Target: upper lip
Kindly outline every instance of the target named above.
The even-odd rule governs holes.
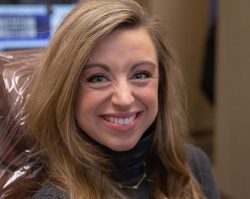
[[[135,111],[133,112],[120,112],[110,113],[100,115],[102,116],[108,116],[115,117],[126,118],[139,113],[140,112],[142,111]]]

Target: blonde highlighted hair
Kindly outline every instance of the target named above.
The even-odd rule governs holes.
[[[156,158],[155,182],[151,188],[155,199],[180,199],[199,199],[204,198],[187,165],[187,160],[184,150],[185,140],[185,126],[180,94],[181,90],[181,75],[168,46],[163,43],[162,31],[158,20],[150,15],[134,1],[128,0],[85,0],[77,5],[64,20],[56,32],[42,59],[41,63],[35,75],[27,110],[29,115],[27,123],[32,136],[38,141],[37,149],[41,161],[44,165],[48,181],[68,193],[71,199],[101,199],[126,198],[109,177],[108,162],[95,146],[86,139],[78,127],[74,115],[74,106],[79,84],[79,77],[91,53],[100,41],[116,29],[133,29],[141,27],[148,31],[157,50],[160,74],[159,83],[159,111],[154,124],[154,134],[153,152]]]

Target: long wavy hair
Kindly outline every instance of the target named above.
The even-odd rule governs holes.
[[[83,136],[75,120],[74,107],[76,95],[79,87],[79,77],[94,48],[98,45],[100,41],[115,30],[120,29],[135,29],[141,27],[148,31],[157,50],[159,66],[159,88],[158,97],[160,109],[154,123],[154,132],[153,153],[156,158],[156,167],[154,177],[155,182],[152,186],[152,192],[155,199],[200,199],[204,197],[188,166],[185,148],[186,138],[185,134],[186,128],[181,95],[182,91],[180,71],[170,51],[169,47],[165,45],[160,24],[156,18],[152,16],[132,0],[85,0],[77,5],[63,21],[55,33],[43,57],[40,65],[34,77],[27,109],[29,115],[27,123],[30,132],[37,141],[37,149],[40,160],[44,166],[46,174],[46,180],[68,193],[71,199],[101,199],[126,198],[117,187],[115,183],[109,176],[109,162],[93,143]]]

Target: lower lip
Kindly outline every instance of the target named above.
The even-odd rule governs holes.
[[[126,125],[118,125],[120,124],[110,122],[102,118],[104,117],[102,117],[100,118],[104,121],[105,125],[106,125],[110,128],[118,131],[127,131],[131,130],[135,127],[137,123],[139,118],[141,117],[142,113],[143,112],[138,112],[140,113],[137,113],[136,117],[130,124]]]

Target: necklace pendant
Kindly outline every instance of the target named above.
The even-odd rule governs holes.
[[[144,161],[144,172],[141,178],[137,184],[130,186],[125,185],[121,184],[118,184],[118,186],[120,189],[124,188],[131,189],[135,190],[138,189],[141,184],[147,176],[146,171],[146,164]]]
[[[137,185],[135,185],[131,187],[131,189],[135,189],[135,190],[139,188],[139,186]]]

